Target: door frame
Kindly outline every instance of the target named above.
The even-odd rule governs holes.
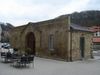
[[[80,53],[82,58],[84,58],[85,52],[85,37],[80,37]]]
[[[30,53],[31,52],[34,56],[36,54],[35,47],[36,49],[35,45],[36,47],[36,41],[35,36],[33,32],[28,32],[26,35],[26,40],[25,38],[26,43],[25,41],[26,45],[26,47],[25,45],[26,49],[31,49]]]

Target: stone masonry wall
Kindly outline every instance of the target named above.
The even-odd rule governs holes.
[[[79,31],[77,32],[78,31],[72,33],[72,56],[73,60],[76,60],[81,59],[81,54],[80,50],[81,52],[80,47],[80,38],[83,34],[83,37],[85,37],[85,47],[84,54],[85,58],[84,56],[85,59],[90,58],[91,58],[91,56],[92,52],[91,54],[92,48],[92,38],[91,40],[92,36],[92,33],[86,32],[81,32]]]

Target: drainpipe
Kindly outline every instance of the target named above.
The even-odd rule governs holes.
[[[72,32],[70,28],[71,23],[71,19],[69,15],[68,18],[68,49],[69,53],[68,51],[69,61],[72,61]]]

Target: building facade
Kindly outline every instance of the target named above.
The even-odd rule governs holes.
[[[90,27],[90,30],[94,33],[93,38],[93,46],[94,50],[100,50],[100,26],[98,25],[99,26],[94,26]]]
[[[100,43],[100,26],[93,26],[90,28],[91,30],[94,34],[93,39],[93,43]]]
[[[16,27],[10,31],[10,42],[13,48],[17,48],[20,51],[25,51],[33,54],[40,57],[47,58],[62,60],[69,61],[78,60],[84,58],[91,58],[92,54],[92,49],[91,51],[92,43],[92,34],[89,30],[84,27],[78,26],[79,25],[69,24],[69,23],[68,19],[64,18],[58,18],[54,19],[46,21],[34,23],[29,23],[26,25],[21,26],[17,27]]]

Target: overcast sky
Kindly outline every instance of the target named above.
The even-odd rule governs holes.
[[[85,10],[99,10],[100,8],[100,0],[0,0],[0,22],[7,22],[13,24],[15,26],[19,26],[25,24],[27,24],[29,22],[36,22],[50,19],[60,16],[60,15],[72,13],[77,11],[78,12]]]

